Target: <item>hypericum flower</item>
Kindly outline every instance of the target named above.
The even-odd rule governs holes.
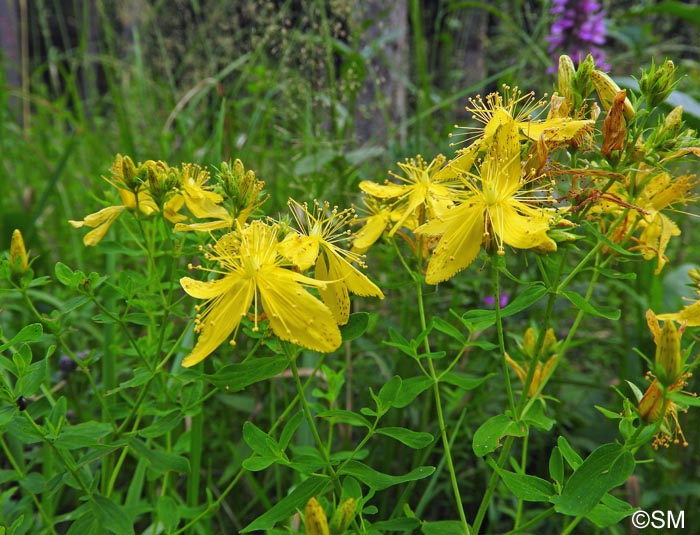
[[[606,39],[606,31],[603,12],[600,3],[594,0],[553,0],[553,5],[549,13],[555,17],[547,40],[550,44],[548,50],[552,55],[555,63],[560,53],[565,53],[571,56],[575,62],[579,63],[589,54],[593,55],[596,65],[607,70],[609,66],[605,63],[605,54],[600,46],[604,44]]]
[[[539,349],[542,358],[537,362],[528,391],[528,396],[532,398],[543,386],[542,382],[547,380],[551,370],[558,360],[559,356],[556,352],[556,346],[557,342],[553,329],[549,328],[546,332],[542,345]],[[505,357],[507,362],[516,373],[521,383],[524,385],[532,363],[537,353],[535,330],[529,326],[524,335],[522,345],[522,352],[525,357],[525,362],[523,366],[514,360],[506,353]]]
[[[83,237],[83,243],[87,246],[94,246],[102,240],[113,223],[124,210],[134,210],[148,216],[161,210],[149,190],[157,191],[164,216],[173,223],[185,218],[178,211],[183,203],[183,199],[175,193],[176,177],[176,172],[172,170],[163,162],[148,161],[136,167],[128,156],[117,155],[111,169],[112,175],[111,179],[104,178],[117,189],[123,204],[106,207],[97,212],[90,214],[80,221],[70,220],[69,222],[75,229],[85,226],[94,228]]]
[[[502,93],[496,92],[488,94],[485,99],[480,96],[469,100],[469,105],[465,109],[472,114],[472,118],[483,125],[475,127],[467,126],[456,126],[466,134],[466,140],[471,142],[470,146],[462,150],[437,173],[435,179],[440,180],[451,178],[460,173],[469,173],[479,154],[488,151],[493,143],[495,132],[502,127],[509,128],[514,123],[519,134],[518,138],[554,145],[577,139],[586,133],[593,127],[594,121],[589,119],[573,119],[568,116],[554,116],[544,119],[537,119],[548,103],[545,99],[536,100],[533,92],[523,94],[517,87],[511,88],[504,84]]]
[[[392,220],[393,217],[391,207],[377,201],[374,197],[370,197],[365,195],[362,200],[367,209],[368,215],[356,219],[357,224],[364,223],[361,229],[354,234],[351,250],[359,254],[364,254],[381,236],[387,228]]]
[[[478,174],[460,174],[466,190],[457,196],[454,206],[442,215],[416,229],[416,233],[441,237],[427,265],[426,282],[434,284],[447,280],[472,263],[484,242],[495,241],[498,253],[504,255],[504,245],[522,249],[536,248],[546,251],[556,251],[556,243],[546,235],[553,218],[550,212],[536,206],[549,198],[541,189],[530,187],[535,177],[523,172],[521,164],[518,128],[514,121],[497,128],[491,149],[478,170]]]
[[[667,397],[672,393],[681,391],[686,386],[689,373],[681,375],[676,382],[664,390],[664,388],[656,377],[655,377],[639,402],[637,409],[644,422],[651,425],[661,420],[660,428],[652,444],[653,448],[657,449],[661,446],[668,448],[671,443],[689,446],[678,419],[678,410],[686,410]]]
[[[216,219],[212,222],[187,224],[179,223],[175,226],[175,231],[188,230],[212,230],[222,228],[232,228],[234,220],[221,204],[223,200],[222,196],[212,190],[211,186],[207,186],[210,176],[208,171],[195,164],[182,164],[180,180],[180,193],[187,208],[194,217],[201,219]]]
[[[384,297],[382,291],[351,263],[365,267],[360,254],[347,250],[341,246],[344,241],[351,239],[351,231],[343,229],[354,217],[354,212],[350,209],[340,211],[335,207],[331,209],[328,203],[320,204],[314,201],[314,208],[311,213],[306,204],[302,205],[291,198],[288,203],[300,231],[291,233],[279,245],[279,252],[302,270],[315,266],[315,278],[326,283],[318,290],[323,301],[331,310],[338,324],[343,325],[348,322],[350,310],[349,292],[361,296]]]
[[[369,195],[386,202],[391,202],[390,207],[397,220],[389,232],[390,237],[409,221],[431,219],[444,212],[452,203],[451,199],[454,195],[454,180],[448,182],[434,179],[436,175],[440,170],[447,159],[442,155],[438,155],[429,164],[419,154],[415,159],[408,159],[403,163],[397,163],[406,176],[399,175],[390,171],[391,175],[402,183],[393,183],[386,181],[383,185],[370,181],[362,181],[359,185],[360,189]]]
[[[219,264],[216,269],[199,268],[210,272],[222,274],[222,278],[210,281],[198,281],[185,276],[179,280],[183,288],[192,297],[207,300],[195,319],[195,331],[199,335],[196,345],[183,362],[184,367],[193,366],[208,356],[233,333],[234,340],[242,318],[254,304],[255,330],[264,312],[272,330],[279,338],[316,351],[331,352],[340,346],[342,336],[328,307],[304,289],[306,287],[325,288],[327,284],[296,272],[278,252],[279,230],[277,225],[254,221],[248,225],[225,235],[216,242],[206,256]]]
[[[616,217],[624,212],[625,216],[623,220],[615,229],[610,237],[613,241],[620,242],[631,236],[638,229],[642,230],[638,237],[632,236],[632,240],[638,244],[630,249],[640,251],[646,260],[657,259],[655,274],[660,273],[668,259],[665,253],[671,238],[680,235],[681,231],[675,223],[662,212],[679,203],[687,203],[691,198],[691,192],[698,179],[693,175],[672,176],[671,174],[640,164],[633,177],[634,186],[622,183],[614,183],[606,194],[606,198],[592,214],[609,213]]]

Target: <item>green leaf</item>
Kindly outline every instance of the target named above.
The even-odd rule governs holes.
[[[279,446],[282,451],[286,449],[294,434],[303,420],[304,416],[303,411],[299,410],[290,417],[284,426],[283,430],[280,434],[279,442]]]
[[[470,391],[482,385],[488,379],[496,375],[495,373],[491,373],[484,376],[475,376],[461,372],[455,371],[450,371],[440,377],[440,380],[444,382],[458,387],[464,391]]]
[[[318,413],[317,416],[323,418],[327,418],[336,423],[343,423],[355,426],[365,427],[369,429],[373,426],[369,421],[361,415],[352,411],[341,409],[333,409]]]
[[[25,343],[33,342],[39,339],[43,333],[42,325],[38,323],[34,323],[24,327],[10,340],[7,343],[0,345],[0,351],[3,351],[9,347]]]
[[[402,408],[407,406],[412,403],[423,392],[432,386],[433,382],[431,378],[422,375],[402,380],[401,390],[395,398],[393,402],[393,407],[398,408]]]
[[[246,421],[243,426],[243,438],[247,445],[256,453],[262,456],[282,457],[284,454],[279,445],[275,440],[250,421]]]
[[[265,357],[255,358],[245,362],[233,364],[225,366],[213,374],[205,374],[204,378],[221,390],[228,392],[235,392],[243,390],[248,386],[255,383],[266,380],[277,375],[286,369],[289,360],[285,357],[274,356],[276,357]]]
[[[465,345],[467,341],[466,337],[464,335],[460,329],[439,317],[434,317],[431,321],[431,327],[438,331],[443,333],[454,339],[461,345]]]
[[[414,449],[420,449],[426,447],[433,442],[434,438],[430,433],[424,432],[419,432],[399,427],[384,427],[376,430],[376,433],[388,436]]]
[[[560,513],[572,516],[578,516],[587,514],[597,505],[608,491],[624,483],[634,470],[635,464],[633,455],[618,444],[611,443],[602,445],[592,452],[574,472],[566,483],[560,496],[553,496],[550,500],[555,506],[555,510]]]
[[[435,471],[435,467],[425,466],[419,467],[406,474],[399,476],[395,476],[382,473],[362,463],[353,460],[348,462],[338,473],[344,475],[353,476],[373,490],[382,490],[391,486],[411,481],[422,479],[429,476]]]
[[[56,277],[63,285],[71,287],[73,286],[74,272],[70,267],[61,262],[57,262],[55,266],[54,271]]]
[[[563,486],[564,476],[564,469],[563,458],[560,450],[556,445],[552,451],[550,455],[549,464],[549,469],[550,477],[556,482],[557,482],[560,488]]]
[[[603,306],[595,306],[580,295],[574,292],[564,290],[559,293],[567,298],[576,308],[592,315],[612,320],[616,320],[620,318],[621,312],[619,309],[613,307]]]
[[[609,494],[607,494],[602,497],[601,503],[597,504],[586,516],[586,518],[600,528],[604,528],[618,524],[625,518],[633,514],[636,509],[628,503]]]
[[[524,424],[514,422],[508,415],[500,414],[490,418],[479,427],[474,434],[472,446],[473,451],[478,457],[482,457],[494,451],[500,447],[500,441],[503,436],[516,436],[523,437],[527,435],[527,430]]]
[[[104,529],[96,515],[95,511],[91,509],[87,509],[84,514],[78,517],[70,526],[67,532],[67,535],[104,535]]]
[[[524,422],[531,426],[544,431],[549,431],[557,421],[549,417],[544,414],[544,404],[540,403],[535,403],[523,418]]]
[[[81,423],[63,427],[54,442],[55,446],[69,449],[76,449],[86,447],[90,447],[98,445],[100,440],[112,431],[112,426],[106,422],[88,421]]]
[[[139,439],[133,437],[128,440],[129,447],[137,458],[144,459],[152,470],[159,474],[162,474],[172,470],[181,473],[188,473],[190,470],[190,464],[187,458],[171,453],[165,452],[153,443],[149,446]]]
[[[499,468],[495,460],[488,458],[487,462],[499,475],[508,489],[518,498],[525,501],[540,502],[548,502],[550,498],[556,492],[553,485],[549,482],[541,478],[525,474],[519,474]]]
[[[46,360],[43,359],[30,365],[18,379],[15,389],[17,394],[21,395],[27,398],[35,394],[46,377]]]
[[[0,430],[2,430],[5,425],[12,420],[15,415],[18,414],[19,410],[15,403],[11,405],[7,405],[0,407]]]
[[[348,342],[360,338],[367,330],[369,323],[369,314],[365,312],[358,312],[350,314],[348,322],[346,325],[342,326],[340,330],[343,342]]]
[[[378,409],[382,414],[391,408],[392,404],[400,392],[402,384],[401,376],[395,375],[386,383],[381,388],[377,396],[377,401]]]
[[[572,447],[564,436],[559,436],[557,444],[563,457],[567,462],[572,469],[577,469],[583,462],[582,458]]]
[[[278,458],[271,456],[254,456],[246,459],[242,462],[242,466],[247,470],[251,472],[261,471],[267,468],[273,464],[278,461]]]
[[[514,315],[530,307],[548,293],[547,288],[543,285],[538,283],[528,287],[510,303],[500,311],[502,318]],[[496,319],[495,310],[470,310],[463,315],[462,319],[466,325],[470,326],[470,330],[481,330],[495,323]]]
[[[308,500],[313,496],[322,494],[324,489],[328,483],[327,479],[319,477],[309,477],[294,488],[294,490],[274,506],[241,530],[241,533],[245,533],[268,530],[274,527],[277,522],[287,520],[295,513],[299,510],[303,510]]]
[[[670,400],[682,406],[691,406],[700,407],[700,398],[683,394],[679,392],[672,392],[669,396]]]
[[[180,520],[180,516],[176,501],[170,496],[161,494],[158,498],[157,505],[157,511],[159,520],[162,522],[166,533],[171,533],[176,529]]]
[[[464,535],[464,526],[458,521],[449,520],[445,521],[433,521],[429,522],[427,521],[423,522],[421,529],[424,535]]]
[[[179,425],[183,422],[183,416],[179,409],[174,409],[157,418],[154,423],[138,431],[139,435],[145,438],[155,438],[164,435]]]
[[[130,535],[134,534],[133,523],[125,508],[100,495],[93,494],[92,506],[96,517],[102,526],[116,535]]]

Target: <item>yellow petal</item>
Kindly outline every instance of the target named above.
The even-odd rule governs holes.
[[[526,121],[519,124],[522,133],[531,140],[538,141],[542,136],[545,141],[562,142],[573,139],[587,130],[593,127],[594,121],[590,120],[574,120],[565,117],[549,119],[544,121]]]
[[[279,254],[288,259],[301,270],[305,270],[311,267],[315,263],[319,253],[319,238],[307,236],[296,233],[292,233],[287,236],[277,247]]]
[[[546,235],[550,222],[550,216],[543,214],[539,214],[534,210],[530,211],[535,213],[531,215],[524,215],[514,208],[514,204],[520,208],[526,206],[521,203],[514,202],[510,204],[503,204],[496,210],[491,210],[491,214],[494,230],[504,243],[519,249],[527,249],[540,246],[544,243],[551,241]]]
[[[338,325],[344,325],[348,322],[350,310],[350,301],[347,287],[343,280],[343,275],[337,270],[337,261],[328,265],[325,254],[320,254],[315,267],[315,275],[319,280],[326,281],[331,281],[326,284],[325,288],[319,288],[319,294],[322,300],[330,309]]]
[[[365,252],[380,238],[387,226],[389,218],[387,213],[380,213],[366,218],[364,226],[359,231],[355,233],[352,245],[352,250],[361,254]]]
[[[341,345],[341,334],[329,308],[303,288],[298,281],[300,277],[295,273],[289,270],[271,266],[265,266],[258,277],[258,287],[263,307],[273,331],[280,339],[288,341],[309,349],[327,353],[335,350]]]
[[[197,342],[192,351],[182,362],[183,367],[190,367],[200,362],[208,356],[225,341],[238,326],[243,316],[248,312],[254,297],[255,285],[252,280],[233,277],[228,277],[209,283],[208,290],[204,290],[205,283],[199,284],[195,281],[186,277],[180,280],[186,291],[197,297],[201,295],[211,295],[212,288],[225,291],[218,294],[214,301],[207,303],[201,322],[197,327],[198,333]],[[225,283],[219,283],[228,279]]]
[[[362,273],[349,262],[337,253],[326,249],[327,254],[326,259],[330,267],[330,271],[334,274],[338,274],[350,292],[356,295],[376,297],[382,299],[384,296],[381,290]]]
[[[429,235],[442,235],[429,261],[426,273],[426,283],[435,284],[447,280],[470,265],[479,253],[484,233],[484,207],[482,203],[473,204],[468,201],[449,210],[442,218],[430,222],[415,230],[419,233]]]
[[[389,199],[401,196],[407,193],[408,186],[387,182],[384,184],[380,184],[370,181],[363,181],[359,184],[359,188],[366,193],[374,197],[381,199]]]
[[[98,212],[89,215],[81,222],[70,222],[74,227],[78,228],[84,225],[90,227],[95,227],[93,231],[88,232],[83,238],[83,243],[87,246],[93,246],[100,242],[104,237],[114,221],[120,214],[124,210],[125,206],[111,206],[103,209]]]
[[[684,307],[681,311],[674,313],[658,314],[657,319],[667,321],[670,320],[674,320],[678,322],[685,322],[688,327],[695,327],[700,326],[700,301],[696,301],[690,305]]]
[[[228,275],[222,278],[210,281],[201,281],[193,279],[189,277],[181,277],[180,284],[188,295],[200,299],[212,299],[228,291],[240,281],[242,277],[235,275]]]

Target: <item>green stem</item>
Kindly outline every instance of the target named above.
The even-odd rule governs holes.
[[[433,393],[437,418],[447,466],[450,478],[451,485],[461,523],[465,534],[470,535],[470,529],[465,514],[454,465],[451,453],[450,442],[447,433],[446,425],[444,417],[439,386],[440,382],[435,369],[432,358],[428,357],[427,361],[429,376],[432,380]],[[422,288],[422,282],[419,277],[414,277],[416,284],[416,289],[419,315],[421,327],[421,331],[425,331],[427,326]],[[427,335],[424,339],[424,347],[426,354],[430,354],[430,344]]]
[[[288,354],[292,373],[295,383],[303,411],[315,442],[318,450],[321,455],[326,466],[326,470],[333,483],[337,496],[340,497],[342,493],[342,489],[337,475],[332,465],[326,445],[320,436],[303,389],[296,362],[297,355]]]
[[[514,395],[510,378],[509,368],[506,357],[504,334],[500,303],[500,264],[503,257],[495,253],[492,256],[492,278],[495,306],[495,312],[496,324],[500,355],[507,395],[511,413],[515,418],[515,408],[516,410]]]

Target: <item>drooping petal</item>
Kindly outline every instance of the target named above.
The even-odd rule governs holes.
[[[550,241],[554,243],[546,234],[550,224],[551,219],[547,214],[531,208],[527,211],[527,216],[521,212],[527,208],[523,203],[514,202],[509,204],[504,203],[496,210],[490,211],[494,231],[504,243],[519,249],[528,249],[542,246]],[[516,210],[515,205],[521,210]]]
[[[186,277],[180,280],[187,292],[196,297],[214,294],[215,290],[223,290],[224,293],[219,293],[210,301],[204,305],[207,309],[200,315],[201,319],[196,328],[198,335],[197,342],[192,351],[182,362],[183,367],[190,367],[200,362],[208,356],[232,334],[238,327],[242,318],[248,311],[253,300],[255,289],[254,281],[240,277],[228,276],[223,279],[214,281],[205,287],[206,283],[200,283]]]
[[[315,267],[315,277],[320,280],[327,282],[324,288],[319,288],[319,294],[322,300],[330,309],[338,325],[344,325],[348,322],[350,310],[350,301],[348,289],[343,279],[343,275],[338,270],[338,262],[327,263],[326,254],[320,254]]]
[[[126,207],[120,205],[118,206],[110,206],[90,215],[86,216],[83,221],[68,221],[74,228],[79,228],[83,226],[94,227],[94,229],[86,234],[83,238],[83,243],[87,246],[93,246],[100,242],[104,237],[112,224]]]
[[[280,339],[288,341],[309,349],[327,353],[336,350],[341,344],[341,334],[329,308],[303,288],[299,281],[299,275],[289,270],[276,267],[265,267],[258,278],[258,287],[262,304],[273,331]]]
[[[405,195],[409,190],[409,186],[387,182],[383,184],[379,184],[371,181],[363,181],[359,184],[359,188],[366,193],[374,197],[381,199],[389,199]]]
[[[470,265],[478,254],[484,234],[484,214],[485,208],[482,202],[473,202],[466,202],[449,210],[442,218],[434,220],[418,228],[416,232],[430,236],[442,235],[429,261],[426,273],[426,283],[435,284],[447,280]]]

